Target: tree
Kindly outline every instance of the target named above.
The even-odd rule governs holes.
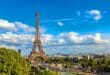
[[[0,48],[0,75],[29,75],[29,67],[27,62],[25,58],[22,57],[19,53],[14,50],[5,48]]]

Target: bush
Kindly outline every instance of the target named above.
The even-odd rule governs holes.
[[[0,75],[29,75],[29,67],[27,61],[25,60],[26,59],[22,57],[19,53],[14,50],[5,48],[0,48]]]

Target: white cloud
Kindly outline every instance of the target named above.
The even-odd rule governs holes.
[[[12,23],[15,24],[19,31],[20,30],[21,30],[25,32],[35,32],[35,28],[32,27],[28,25],[24,24],[20,22],[16,22]]]
[[[95,36],[94,41],[95,39],[96,43],[109,43],[109,41],[101,38],[101,34],[100,33],[96,33]]]
[[[34,38],[35,38],[34,34],[17,34],[10,32],[6,32],[8,33],[4,33],[0,35],[0,41],[5,42],[3,43],[11,44],[16,46],[19,45],[24,47],[25,45],[28,49],[28,45],[32,46],[33,44]],[[49,34],[42,34],[41,37],[41,39],[43,43],[43,45],[47,45],[52,44],[52,39],[53,41],[52,37],[53,39],[53,35]]]
[[[43,34],[42,33],[41,38],[42,41],[45,45],[50,43],[53,39],[53,35],[51,34]]]
[[[62,33],[58,36],[63,39],[64,39],[67,44],[92,44],[105,43],[110,43],[110,41],[105,39],[103,39],[101,38],[101,34],[99,33],[94,34],[96,35],[91,35],[85,34],[87,35],[81,35],[77,33],[73,32],[68,32],[70,33]]]
[[[6,32],[8,33],[4,33],[0,35],[0,41],[6,42],[8,44],[9,43],[10,44],[17,45],[28,44],[32,41],[33,35],[31,34],[15,34],[11,32]]]
[[[11,23],[6,20],[0,19],[0,29],[10,30],[13,31],[17,31],[17,28],[16,28],[15,24]]]
[[[0,19],[0,29],[2,29],[7,31],[11,31],[14,32],[12,31],[17,32],[21,31],[26,33],[31,32],[35,32],[35,28],[28,25],[24,24],[20,22],[10,22],[6,20]]]
[[[97,50],[102,49],[104,50],[104,47],[103,49],[101,45],[101,48],[92,45],[105,44],[110,44],[110,39],[102,39],[101,36],[103,36],[99,33],[93,34],[95,35],[90,34],[80,35],[79,33],[73,32],[69,32],[67,33],[60,33],[59,35],[55,36],[51,34],[43,34],[41,35],[41,39],[43,46],[47,47],[50,46],[54,46],[51,49],[51,50],[55,50],[56,49],[58,52],[58,50],[62,50],[62,51],[66,49],[68,50],[72,50],[72,49],[76,50],[80,50],[82,49],[87,50],[92,49],[90,50],[99,49]],[[32,47],[35,35],[33,34],[22,34],[24,33],[18,34],[10,32],[6,32],[8,33],[4,33],[0,34],[0,42],[1,46],[6,45],[11,46],[9,47],[13,47],[17,49],[30,49],[31,51],[31,47]],[[56,47],[55,46],[59,45],[72,45],[70,44],[75,45],[77,45],[82,44],[80,45],[82,46],[73,46],[75,47],[71,46],[72,47],[64,46],[62,47],[58,46],[60,47]],[[86,45],[90,45],[90,47],[86,47],[86,46],[83,47],[82,45]],[[55,47],[55,49],[53,49],[54,47]],[[49,47],[48,50],[50,50]]]
[[[61,44],[65,44],[65,40],[61,38],[62,39],[58,39],[58,43]]]
[[[96,35],[87,35],[89,34],[81,35],[80,34],[73,32],[69,32],[67,33],[62,33],[57,36],[55,36],[51,34],[42,34],[41,36],[41,40],[44,46],[57,45],[59,45],[68,44],[66,45],[71,44],[106,44],[110,43],[110,40],[108,39],[103,39],[101,38],[101,34],[99,33],[94,34]],[[24,47],[32,46],[33,44],[34,38],[34,34],[18,34],[10,32],[6,32],[8,33],[4,33],[0,35],[0,41],[3,42],[8,43],[6,44],[11,44],[16,46],[17,45],[24,46],[22,47],[26,46]]]
[[[71,32],[67,33],[61,33],[59,36],[59,37],[64,39],[67,44],[70,44],[68,43],[73,44],[77,44],[81,42],[82,38],[78,36],[80,35],[79,34],[74,32]]]
[[[99,10],[91,10],[87,11],[87,13],[93,16],[94,20],[98,21],[99,20],[102,18],[101,11]]]
[[[58,22],[56,23],[60,26],[61,26],[65,25],[61,22]]]
[[[99,33],[94,34],[96,35],[84,35],[83,38],[84,38],[83,42],[86,43],[90,43],[88,44],[94,43],[92,44],[96,43],[94,44],[106,43],[110,43],[110,41],[106,39],[102,39],[101,36],[101,34]]]

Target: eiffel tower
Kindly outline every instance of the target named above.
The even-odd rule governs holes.
[[[39,62],[41,60],[37,60],[36,62],[36,58],[41,58],[43,60],[41,61],[46,61],[47,60],[47,56],[46,56],[42,46],[42,43],[40,39],[40,28],[39,17],[39,13],[37,13],[36,16],[36,30],[35,39],[33,43],[33,47],[31,52],[28,58],[29,62],[32,63]],[[38,49],[37,51],[35,50]]]

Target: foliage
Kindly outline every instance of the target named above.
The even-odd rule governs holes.
[[[101,59],[91,59],[89,60],[85,59],[81,59],[79,62],[80,65],[81,63],[82,68],[91,69],[91,71],[104,72],[110,72],[110,59],[108,58],[103,58]]]
[[[50,58],[48,59],[48,63],[53,63],[51,62],[58,63],[63,63],[67,64],[74,63],[72,61],[74,60],[71,58],[65,57],[67,58]]]
[[[5,48],[0,48],[0,75],[28,75],[29,73],[29,67],[27,62],[19,53],[14,50]]]
[[[46,71],[42,72],[42,74],[40,75],[60,75],[56,72],[55,72],[48,70],[50,71]]]
[[[60,75],[58,74],[60,73],[56,72],[49,70],[43,70],[37,67],[38,68],[32,67],[31,70],[32,70],[30,74],[31,75]]]

